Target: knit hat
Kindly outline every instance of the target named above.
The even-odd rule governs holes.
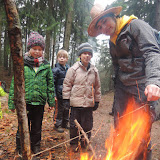
[[[79,57],[82,53],[87,52],[91,53],[93,57],[93,50],[91,45],[87,42],[86,43],[82,43],[78,48],[78,55]]]
[[[29,36],[27,45],[27,49],[29,52],[30,48],[31,48],[35,46],[40,46],[44,51],[45,45],[45,41],[42,35],[41,35],[37,32],[31,32]]]

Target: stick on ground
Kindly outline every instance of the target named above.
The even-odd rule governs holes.
[[[81,126],[76,119],[74,121],[76,125],[78,128],[78,129],[83,135],[86,140],[87,143],[92,152],[94,157],[95,157],[96,160],[97,158],[97,157],[93,148],[86,134]]]

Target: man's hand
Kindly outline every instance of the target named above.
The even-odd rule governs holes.
[[[160,97],[160,89],[157,85],[151,84],[149,85],[145,88],[145,92],[144,92],[147,97],[147,101],[155,101],[159,99]]]

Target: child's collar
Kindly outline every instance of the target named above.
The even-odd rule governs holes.
[[[83,65],[83,64],[80,60],[80,64],[86,68],[86,70],[89,70],[91,64],[89,62],[87,67]]]

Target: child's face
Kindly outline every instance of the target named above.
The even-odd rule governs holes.
[[[30,55],[35,58],[38,58],[42,56],[43,54],[43,49],[39,46],[36,46],[32,47],[29,51]]]
[[[68,57],[67,59],[66,55],[62,55],[64,54],[58,56],[58,63],[64,66],[65,66],[67,61],[68,61]]]
[[[85,67],[87,67],[92,57],[92,54],[89,52],[85,52],[81,54],[80,57],[81,61]]]

